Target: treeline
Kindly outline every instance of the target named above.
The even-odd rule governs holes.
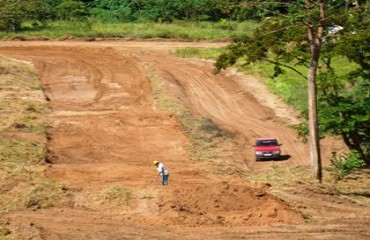
[[[158,22],[171,22],[175,20],[198,21],[219,21],[223,19],[241,21],[249,19],[257,19],[262,17],[256,6],[248,6],[245,1],[237,0],[232,1],[230,0],[0,0],[0,30],[13,31],[21,30],[23,22],[30,22],[32,26],[41,28],[46,26],[50,21],[61,20],[96,21],[113,23],[120,22],[143,22],[147,21]]]
[[[24,22],[30,23],[32,27],[37,28],[46,27],[48,23],[56,20],[95,21],[106,23],[127,22],[143,22],[147,21],[156,22],[172,22],[177,20],[192,21],[234,21],[259,20],[277,13],[281,14],[287,12],[290,6],[296,5],[289,3],[297,2],[292,0],[266,1],[262,4],[252,0],[0,0],[0,30],[11,31],[17,31],[21,29]],[[334,2],[339,6],[350,5],[366,0],[351,1],[346,0],[339,0]]]
[[[175,20],[198,21],[219,21],[223,19],[241,21],[252,19],[259,19],[264,17],[270,12],[263,9],[267,6],[254,5],[252,1],[234,0],[0,0],[0,30],[11,31],[19,31],[22,27],[22,23],[27,22],[31,23],[33,27],[38,28],[46,27],[50,21],[61,20],[96,21],[113,23],[118,22],[142,22],[146,21],[161,22],[171,22]],[[274,7],[274,3],[269,3],[270,6]],[[280,8],[280,5],[276,5],[275,8]]]

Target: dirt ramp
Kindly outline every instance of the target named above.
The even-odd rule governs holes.
[[[168,217],[171,221],[178,224],[201,225],[228,225],[232,226],[243,225],[291,224],[298,224],[303,223],[303,219],[301,215],[291,210],[289,206],[281,200],[267,193],[264,189],[251,187],[246,185],[237,185],[224,183],[215,184],[208,184],[197,186],[193,186],[186,189],[180,189],[173,191],[171,196],[166,199],[163,199],[163,203],[159,205],[161,214]]]

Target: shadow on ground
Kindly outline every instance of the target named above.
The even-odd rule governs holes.
[[[280,157],[276,158],[260,159],[256,160],[258,161],[262,161],[260,162],[265,161],[285,161],[289,159],[290,159],[291,155],[281,155]]]

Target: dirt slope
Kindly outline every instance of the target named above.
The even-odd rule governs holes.
[[[34,63],[39,72],[46,95],[50,101],[53,112],[50,117],[51,126],[48,130],[48,155],[46,159],[50,166],[45,173],[46,177],[63,182],[71,195],[70,204],[49,209],[8,213],[2,216],[7,223],[20,231],[21,239],[175,239],[180,237],[188,239],[238,239],[247,238],[296,239],[304,232],[308,238],[322,236],[327,226],[305,226],[303,218],[290,204],[270,195],[268,186],[262,187],[248,184],[240,179],[238,175],[220,176],[213,171],[214,162],[194,162],[187,156],[188,139],[181,131],[182,125],[176,117],[167,112],[157,109],[145,65],[163,82],[169,92],[182,101],[196,115],[212,118],[215,123],[233,134],[238,150],[223,160],[229,164],[241,166],[247,171],[263,171],[273,165],[284,166],[309,165],[306,145],[302,143],[288,125],[296,121],[294,112],[269,93],[256,79],[245,77],[229,70],[217,75],[212,74],[212,62],[177,58],[169,55],[168,51],[183,46],[217,46],[223,44],[211,43],[114,42],[83,43],[79,42],[11,42],[1,43],[0,54]],[[255,163],[250,147],[255,138],[264,136],[275,136],[283,143],[286,161]],[[107,199],[97,200],[98,193],[116,186],[127,188],[132,194],[129,206],[113,206],[107,203]],[[170,187],[162,188],[158,182],[152,183],[155,172],[152,160],[164,161],[170,169]],[[342,231],[334,224],[328,230],[346,239],[354,233],[348,230]],[[356,217],[361,215],[366,220],[368,216],[362,207],[352,206]],[[361,220],[355,236],[370,236],[360,230],[366,227]],[[323,147],[324,155],[330,152],[335,143],[331,141]]]

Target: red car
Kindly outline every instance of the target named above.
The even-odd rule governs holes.
[[[280,146],[283,144],[278,143],[278,142],[276,138],[258,138],[255,145],[253,145],[255,154],[256,161],[258,161],[261,159],[276,159],[280,158],[281,150]]]

